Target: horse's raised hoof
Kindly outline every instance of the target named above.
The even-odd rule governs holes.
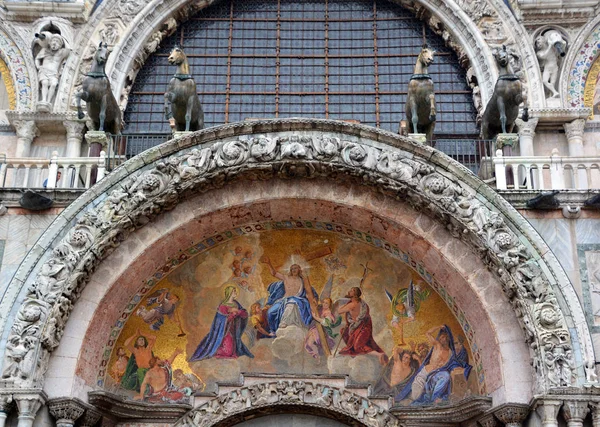
[[[436,121],[436,115],[431,115],[430,114],[429,119],[431,122]]]
[[[82,119],[86,116],[85,115],[82,111],[78,111],[77,115],[78,119]]]

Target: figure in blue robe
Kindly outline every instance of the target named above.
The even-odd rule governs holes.
[[[307,297],[304,286],[298,295],[294,296],[285,297],[285,291],[284,280],[271,283],[268,287],[269,296],[267,305],[270,306],[267,312],[267,320],[269,328],[269,332],[276,332],[280,325],[287,305],[292,304],[297,305],[302,323],[308,328],[313,319],[311,311],[310,303]],[[314,297],[318,299],[318,295],[312,287]]]
[[[412,393],[412,388],[416,378],[425,376],[425,381],[423,389],[419,396],[414,399],[411,405],[430,405],[435,403],[439,400],[447,400],[451,394],[452,388],[451,373],[454,369],[459,367],[464,369],[464,376],[466,381],[471,371],[472,366],[468,364],[468,355],[465,347],[457,354],[455,349],[453,336],[451,330],[447,325],[443,325],[439,330],[436,340],[439,343],[446,341],[450,351],[450,356],[447,362],[441,367],[430,372],[422,372],[429,363],[436,346],[432,347],[419,368],[413,375],[403,388],[395,397],[395,401],[399,402],[409,397]],[[447,338],[441,338],[444,334]]]
[[[225,299],[219,306],[216,313],[209,332],[202,340],[189,360],[191,362],[205,360],[213,357],[217,358],[232,359],[242,356],[246,356],[253,358],[254,356],[242,341],[242,335],[247,324],[248,317],[248,313],[235,298],[237,295],[237,288],[234,286],[228,286],[225,290]]]

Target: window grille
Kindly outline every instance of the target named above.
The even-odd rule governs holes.
[[[177,44],[183,47],[188,57],[205,113],[206,127],[253,118],[291,117],[296,116],[351,120],[397,132],[400,120],[404,118],[407,86],[423,41],[423,24],[410,12],[393,3],[383,0],[355,1],[323,0],[319,1],[277,0],[223,0],[203,10],[178,28],[177,32],[163,41],[160,48],[150,56],[140,71],[132,88],[125,116],[127,133],[170,133],[170,128],[164,117],[164,93],[175,69],[167,60],[170,50]],[[425,33],[428,43],[437,50],[436,62],[428,69],[435,83],[438,111],[436,133],[438,137],[473,137],[478,134],[472,94],[456,56],[440,37],[427,28]]]

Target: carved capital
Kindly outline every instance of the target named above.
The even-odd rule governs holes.
[[[593,427],[600,427],[600,402],[593,402],[589,405],[591,410],[592,416],[592,423]]]
[[[67,134],[67,139],[76,138],[80,140],[82,139],[82,136],[85,125],[85,122],[82,121],[70,120],[63,121],[63,126],[65,127]]]
[[[502,133],[497,135],[495,139],[497,149],[501,149],[506,146],[513,147],[517,145],[519,140],[519,136],[516,134],[511,133],[503,134]]]
[[[518,404],[504,404],[495,410],[494,414],[500,421],[504,423],[506,427],[521,427],[522,423],[526,418],[529,413],[530,409],[528,405]]]
[[[30,392],[18,393],[13,396],[18,408],[19,414],[18,416],[19,420],[19,427],[26,426],[32,426],[38,411],[45,402],[47,397],[43,391],[32,391]]]
[[[13,396],[11,393],[5,393],[7,394],[2,393],[1,395],[0,393],[0,412],[5,413],[5,414],[9,412],[13,406],[14,405],[14,401]]]
[[[562,405],[562,401],[556,400],[542,400],[535,409],[542,422],[542,427],[558,427],[558,422],[557,418],[559,410]]]
[[[74,425],[75,421],[83,415],[85,409],[83,405],[76,400],[68,398],[58,398],[48,401],[48,406],[50,413],[57,421],[57,426],[70,427]]]
[[[102,416],[100,412],[91,407],[87,407],[83,416],[80,421],[79,425],[82,427],[94,427],[98,422]]]
[[[524,121],[518,117],[515,122],[517,124],[519,131],[519,135],[522,136],[534,138],[535,134],[535,130],[539,121],[539,118],[531,118],[527,121]]]
[[[108,142],[108,137],[105,132],[99,131],[89,131],[85,133],[85,139],[87,143],[91,145],[94,144],[99,144],[103,147],[104,147],[108,146],[109,140]]]
[[[569,425],[582,425],[583,421],[590,410],[589,405],[587,401],[565,401],[563,406],[563,410],[564,416]]]
[[[39,131],[37,127],[35,122],[31,120],[16,120],[12,123],[15,129],[18,138],[28,139],[30,142],[35,137],[39,135]]]
[[[498,421],[494,414],[486,414],[478,420],[478,424],[482,427],[494,427],[498,426]]]
[[[569,141],[574,138],[582,138],[586,121],[585,119],[577,119],[569,123],[563,124],[567,138]]]

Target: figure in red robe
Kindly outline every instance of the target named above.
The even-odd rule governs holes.
[[[346,297],[351,300],[341,307],[337,313],[345,315],[346,325],[342,330],[342,337],[346,345],[340,352],[341,355],[357,356],[358,355],[373,354],[379,355],[380,363],[384,364],[387,363],[387,357],[382,349],[375,341],[372,334],[372,322],[369,307],[367,303],[361,299],[362,293],[361,289],[357,287],[352,287]]]

